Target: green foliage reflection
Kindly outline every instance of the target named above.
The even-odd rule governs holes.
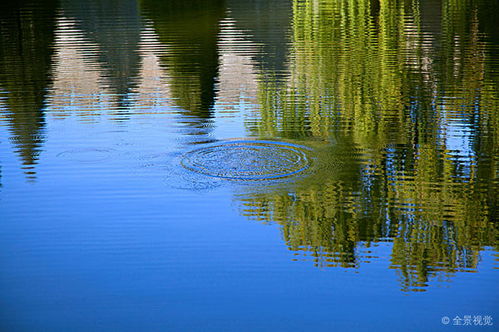
[[[248,122],[248,130],[262,137],[292,138],[317,148],[319,165],[314,176],[298,181],[291,191],[268,190],[262,193],[244,193],[239,197],[243,202],[243,214],[261,220],[273,220],[281,225],[284,239],[290,249],[311,255],[318,265],[356,267],[366,255],[358,253],[377,242],[392,241],[391,267],[400,272],[403,290],[421,290],[433,276],[476,269],[481,249],[491,246],[497,248],[497,205],[499,136],[498,83],[494,76],[499,64],[489,53],[488,36],[480,29],[491,25],[480,12],[484,8],[480,1],[446,0],[434,8],[428,8],[418,1],[294,1],[292,42],[289,66],[291,76],[286,80],[272,80],[267,72],[259,88],[260,113],[258,118]]]

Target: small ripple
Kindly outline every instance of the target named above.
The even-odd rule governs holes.
[[[111,155],[114,150],[110,149],[96,148],[80,148],[82,149],[77,149],[65,151],[58,154],[57,153],[57,157],[72,161],[89,163],[100,162],[109,159]]]

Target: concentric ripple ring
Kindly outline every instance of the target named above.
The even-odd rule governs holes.
[[[70,161],[77,162],[91,163],[104,161],[109,158],[112,151],[112,149],[96,148],[82,148],[78,149],[63,151],[56,156]]]
[[[220,178],[242,180],[261,180],[274,179],[288,177],[301,172],[310,167],[310,160],[306,152],[308,148],[301,146],[288,143],[267,141],[244,141],[235,141],[219,142],[206,147],[200,148],[189,152],[184,155],[181,161],[181,165],[186,169],[209,176]]]

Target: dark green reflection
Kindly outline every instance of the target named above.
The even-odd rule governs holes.
[[[187,111],[186,115],[190,115],[200,118],[206,118],[211,117],[211,110],[215,101],[216,90],[215,86],[218,75],[218,53],[217,38],[219,31],[219,21],[223,18],[225,11],[225,2],[221,0],[174,0],[170,1],[150,0],[143,0],[142,7],[144,15],[153,21],[153,26],[161,42],[165,44],[168,50],[166,54],[161,57],[162,64],[166,67],[166,71],[171,79],[171,93],[178,106]]]
[[[293,2],[292,44],[289,58],[290,77],[287,81],[267,79],[272,76],[264,73],[259,90],[260,111],[258,117],[247,122],[248,129],[253,135],[294,139],[317,149],[317,171],[312,177],[300,180],[289,190],[272,189],[257,193],[245,192],[237,197],[243,202],[243,214],[261,220],[273,220],[281,225],[284,239],[290,249],[313,257],[318,265],[354,267],[369,259],[360,253],[375,242],[392,242],[391,267],[399,271],[403,290],[421,290],[433,276],[450,275],[457,271],[477,270],[480,251],[485,247],[497,248],[498,228],[497,219],[499,132],[499,106],[497,73],[499,64],[492,51],[498,47],[487,33],[491,25],[482,11],[486,10],[482,1],[447,0],[430,4],[422,1],[304,1]]]
[[[275,77],[285,74],[287,58],[289,54],[289,32],[291,28],[292,8],[292,0],[227,0],[227,5],[230,10],[230,15],[234,20],[235,27],[245,32],[247,38],[256,45],[260,46],[261,50],[252,56],[263,74],[267,73],[271,74]]]
[[[44,115],[42,110],[47,93],[47,89],[51,82],[51,73],[55,23],[55,16],[57,1],[44,1],[40,3],[36,1],[21,1],[7,0],[0,3],[0,88],[6,92],[7,117],[12,134],[12,139],[21,158],[28,177],[33,177],[35,173],[32,167],[37,163],[40,147],[43,142]]]

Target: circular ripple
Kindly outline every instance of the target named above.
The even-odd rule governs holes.
[[[56,156],[64,159],[77,162],[81,162],[90,163],[103,161],[109,158],[112,150],[106,149],[82,148],[83,149],[78,149],[61,152]]]
[[[220,143],[191,151],[185,154],[181,161],[182,166],[192,171],[213,177],[230,179],[247,180],[257,180],[274,179],[286,177],[296,174],[305,170],[310,166],[310,161],[305,152],[308,148],[286,143],[263,141],[232,141],[230,142]]]

